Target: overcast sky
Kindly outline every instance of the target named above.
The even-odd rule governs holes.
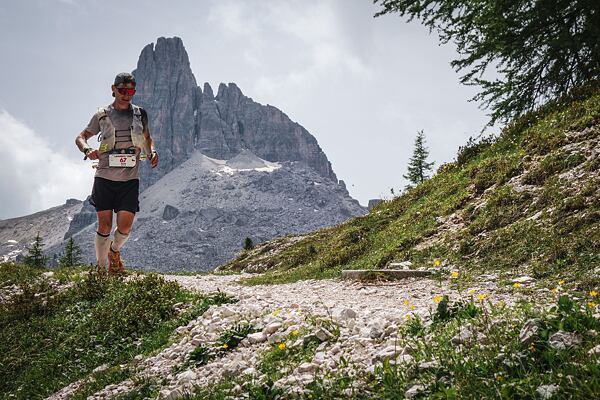
[[[202,0],[177,1],[67,0],[8,0],[0,2],[0,160],[0,220],[24,215],[64,203],[67,198],[83,199],[92,191],[93,171],[74,145],[74,138],[86,125],[96,108],[110,102],[110,85],[116,73],[135,69],[142,48],[160,37],[179,36],[183,39],[198,85],[208,81],[216,92],[219,82],[235,82],[245,94],[260,103],[276,106],[314,135],[331,162],[338,178],[345,181],[351,195],[365,205],[371,198],[390,197],[390,188],[404,188],[404,179],[416,132],[423,128],[435,166],[454,159],[458,146],[480,131],[487,121],[486,113],[469,100],[477,90],[458,84],[459,76],[448,64],[457,55],[451,45],[440,46],[436,37],[415,21],[407,23],[398,16],[372,17],[378,9],[370,0]]]

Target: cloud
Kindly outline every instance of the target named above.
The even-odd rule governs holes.
[[[59,2],[60,3],[72,6],[77,6],[79,5],[76,0],[58,0]]]
[[[374,78],[374,73],[368,61],[356,51],[353,41],[353,35],[340,21],[341,16],[337,12],[338,1],[293,1],[289,2],[271,1],[252,3],[235,0],[224,0],[214,4],[208,14],[207,21],[215,30],[220,32],[220,37],[232,40],[234,46],[243,40],[242,60],[249,66],[256,69],[258,73],[252,92],[260,97],[279,101],[283,93],[293,93],[297,96],[311,96],[321,87],[323,82],[342,82],[355,79],[370,80]]]
[[[25,215],[65,203],[67,198],[74,198],[83,199],[90,193],[93,173],[89,165],[74,162],[63,155],[53,151],[49,144],[31,129],[4,110],[0,110],[0,159],[2,163],[0,170],[0,218],[3,219]]]

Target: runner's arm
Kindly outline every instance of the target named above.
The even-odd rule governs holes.
[[[75,142],[79,150],[85,154],[85,150],[92,147],[88,145],[87,140],[95,135],[86,130],[84,130],[76,137]],[[97,150],[91,149],[94,151],[89,152],[86,156],[91,159],[98,159],[99,155]]]
[[[158,153],[155,151],[153,141],[150,135],[149,130],[147,126],[145,126],[143,132],[145,139],[148,143],[151,153],[151,157],[150,159],[152,168],[155,168],[158,164]]]

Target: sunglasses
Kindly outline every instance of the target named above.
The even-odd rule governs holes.
[[[136,93],[136,89],[134,88],[117,88],[118,93],[122,95],[125,95],[132,96]]]

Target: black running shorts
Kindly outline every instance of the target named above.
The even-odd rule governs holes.
[[[114,181],[99,177],[95,177],[90,203],[95,207],[96,211],[112,210],[116,212],[124,210],[134,213],[139,212],[139,203],[138,199],[139,191],[139,179],[134,179],[126,181]]]

